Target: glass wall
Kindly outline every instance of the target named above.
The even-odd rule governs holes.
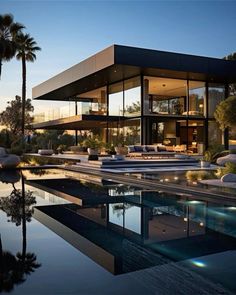
[[[141,82],[140,77],[137,77],[127,80],[124,81],[124,115],[127,116],[131,117],[136,116],[140,116],[141,114]]]
[[[158,119],[152,118],[151,123],[152,124],[151,129],[151,143],[154,144],[160,144],[171,147],[178,145],[188,144],[187,143],[187,127],[186,129],[187,124],[186,120],[178,120],[169,118],[168,120],[163,121],[162,122],[160,118]],[[186,146],[185,149],[186,151]]]
[[[189,100],[188,115],[200,116],[204,116],[205,114],[206,106],[205,108],[206,96],[206,91],[205,82],[193,81],[189,81]]]
[[[188,150],[192,152],[193,153],[203,154],[205,147],[205,134],[204,121],[202,120],[189,120],[188,123],[188,143],[187,141],[188,146]]]
[[[209,146],[213,146],[219,144],[223,144],[223,141],[222,132],[219,127],[219,124],[215,121],[210,121],[209,119],[208,124],[208,142]]]
[[[56,107],[51,108],[52,104],[51,101],[46,108],[45,106],[45,111],[42,112],[43,107],[42,104],[35,104],[34,113],[34,123],[38,123],[65,118],[76,115],[75,114],[75,102],[73,101],[66,102],[64,101],[62,102],[56,101],[55,104]]]
[[[118,82],[120,83],[113,84],[109,86],[109,116],[123,116],[123,112],[124,106],[123,102],[124,102],[123,86],[123,82]]]
[[[173,79],[154,77],[144,77],[144,113],[147,114],[173,115],[182,115],[186,110],[187,88],[187,81],[183,80]]]
[[[77,107],[78,105],[78,114],[102,115],[107,115],[107,94],[106,87],[100,87],[102,88],[94,89],[94,90],[83,93],[77,96],[78,98]]]
[[[213,118],[216,107],[225,97],[225,86],[223,85],[210,83],[208,86],[208,116]]]
[[[141,134],[140,119],[134,119],[130,120],[126,120],[118,122],[109,122],[108,125],[108,142],[116,146],[119,144],[130,145],[136,144],[140,144],[141,142]]]

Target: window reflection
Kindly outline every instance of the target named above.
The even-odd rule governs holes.
[[[128,203],[116,203],[114,204],[109,204],[109,222],[139,234],[141,234],[141,208],[136,206],[134,206]]]
[[[79,102],[77,103],[78,109],[78,114],[100,115],[106,115],[107,113],[107,94],[106,87],[100,87],[102,88],[95,89],[91,91],[81,94],[78,97]]]
[[[137,77],[124,81],[124,92],[125,108],[124,113],[125,111],[125,116],[139,116],[141,113],[141,103],[140,105],[141,99],[141,92],[140,77]]]
[[[113,84],[109,86],[109,115],[112,116],[123,116],[123,82],[121,82],[119,83]]]
[[[193,81],[189,81],[189,106],[188,115],[203,116],[205,112],[205,95],[206,91],[205,86],[205,82]]]
[[[140,119],[132,119],[130,120],[126,120],[115,122],[109,122],[108,127],[108,141],[115,146],[119,144],[126,145],[140,144],[141,140],[141,136]]]
[[[210,117],[214,117],[214,113],[217,105],[223,100],[224,100],[225,96],[225,87],[224,85],[214,84],[209,84],[208,89],[208,112]]]
[[[208,133],[210,136],[208,137],[209,145],[209,146],[213,146],[218,144],[222,144],[222,132],[219,127],[218,123],[215,121],[209,121],[208,124]]]

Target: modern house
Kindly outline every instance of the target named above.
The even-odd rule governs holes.
[[[146,144],[185,145],[186,149],[201,153],[210,145],[224,142],[227,146],[227,131],[223,136],[214,118],[214,112],[218,103],[229,96],[229,83],[236,83],[236,61],[175,53],[117,45],[113,45],[33,88],[33,99],[55,101],[64,101],[67,107],[53,112],[48,116],[42,115],[34,124],[35,129],[93,130],[99,131],[105,142],[113,142],[122,141],[128,144]]]

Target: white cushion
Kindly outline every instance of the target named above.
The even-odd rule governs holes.
[[[38,154],[43,155],[52,155],[53,154],[53,150],[49,149],[40,149],[39,151],[38,149]]]

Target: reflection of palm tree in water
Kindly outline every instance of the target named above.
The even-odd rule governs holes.
[[[36,203],[35,198],[30,191],[25,192],[25,188],[24,177],[21,172],[22,190],[17,189],[13,186],[13,190],[9,196],[0,200],[0,206],[3,211],[6,212],[7,216],[11,217],[11,222],[15,223],[19,227],[22,223],[22,251],[15,256],[9,252],[2,249],[1,236],[0,237],[0,293],[2,290],[7,291],[11,291],[15,284],[19,284],[25,281],[25,275],[31,274],[36,268],[40,267],[36,260],[36,254],[27,252],[26,225],[26,223],[31,221],[33,210],[31,206]]]

